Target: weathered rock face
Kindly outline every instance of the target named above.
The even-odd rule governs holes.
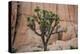
[[[43,44],[41,38],[42,37],[40,37],[33,32],[27,25],[28,24],[27,19],[28,16],[33,15],[34,11],[32,10],[38,5],[42,8],[44,7],[42,5],[44,4],[33,3],[29,3],[23,2],[19,4],[21,5],[20,12],[20,16],[18,17],[20,17],[18,29],[17,30],[15,42],[13,46],[14,48],[18,49],[17,52],[26,52],[39,51],[43,51]],[[63,9],[67,9],[66,8],[68,9],[68,6],[67,4],[65,8],[65,5],[60,5],[50,4],[50,7],[53,9],[49,9],[49,7],[47,8],[46,6],[45,9],[52,10],[54,12],[55,11],[58,12],[60,12],[57,14],[61,15],[59,16],[63,18],[60,18],[64,20],[65,21],[61,21],[60,24],[61,25],[60,30],[65,30],[67,31],[60,34],[62,35],[58,35],[58,33],[51,35],[51,37],[48,44],[48,50],[61,50],[65,49],[78,48],[78,44],[77,31],[78,30],[77,27],[77,23],[74,23],[77,21],[75,20],[77,15],[76,14],[77,12],[74,13],[75,17],[73,17],[73,13],[71,11],[70,13],[72,20],[73,18],[72,22],[70,21],[66,21],[68,20],[66,19],[70,17],[67,17],[68,15],[68,13],[66,14],[66,18],[65,19],[65,14],[61,14],[63,13],[69,12],[67,11],[69,10],[65,11],[65,10],[63,12]],[[16,16],[17,8],[16,10],[17,6],[16,8],[17,3],[15,2],[14,1],[12,5],[13,8],[12,9],[11,22],[12,20],[11,26],[13,26],[13,29],[11,30],[12,32],[12,38],[14,36],[15,26]],[[40,34],[39,25],[36,23],[37,26],[36,27],[37,32],[39,32]],[[56,11],[56,7],[58,6],[59,10],[57,8],[57,11]],[[74,7],[76,6],[72,6],[72,9],[76,8]],[[63,8],[60,8],[61,7]]]
[[[76,37],[77,35],[77,30],[78,32],[77,28],[77,24],[76,24],[69,22],[61,22],[67,25],[63,26],[60,27],[64,30],[66,30],[66,31],[62,33],[61,39],[67,41],[65,40],[69,40]],[[62,25],[62,24],[61,23],[61,25]]]
[[[13,40],[15,29],[16,18],[17,10],[17,3],[16,2],[12,2],[11,5],[11,10],[13,10],[9,12],[11,12],[10,16],[11,14],[11,40],[12,38],[11,42],[13,41]],[[12,44],[13,43],[11,43],[11,44]]]

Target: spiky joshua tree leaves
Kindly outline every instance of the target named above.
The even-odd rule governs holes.
[[[44,51],[47,51],[48,50],[47,47],[49,40],[52,34],[55,34],[56,32],[53,33],[54,30],[57,25],[59,24],[60,20],[59,16],[56,14],[50,11],[45,10],[41,9],[37,6],[35,10],[34,11],[36,14],[33,16],[31,16],[27,17],[28,23],[29,28],[33,31],[39,36],[41,37],[43,43],[44,49]],[[36,31],[36,23],[38,23],[40,27],[39,26],[40,33]]]

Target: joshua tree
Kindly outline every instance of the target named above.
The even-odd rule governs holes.
[[[52,34],[59,33],[59,32],[63,32],[64,31],[59,31],[53,32],[58,25],[60,21],[60,19],[58,15],[50,11],[45,10],[41,9],[37,6],[35,10],[34,10],[36,14],[33,16],[29,16],[27,17],[28,23],[29,28],[33,31],[39,36],[41,37],[43,43],[44,49],[44,51],[47,51],[48,50],[47,47],[49,40]],[[36,23],[40,24],[39,25],[39,27],[40,33],[36,31]]]

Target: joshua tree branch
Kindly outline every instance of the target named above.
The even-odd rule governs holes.
[[[38,34],[36,35],[41,36],[41,34],[40,34],[35,30],[34,29],[35,34]]]
[[[65,32],[65,30],[61,30],[63,31],[58,31],[51,33],[54,34],[62,32]]]
[[[34,34],[38,34],[36,35],[40,36],[42,35],[35,30],[37,29],[30,29],[36,33]]]
[[[55,24],[52,28],[52,29],[49,35],[46,40],[46,43],[48,43],[48,39],[49,40],[51,35],[57,24]]]

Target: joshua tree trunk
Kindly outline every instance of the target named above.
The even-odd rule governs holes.
[[[45,51],[49,50],[47,48],[47,43],[49,43],[45,41],[45,39],[44,35],[42,36],[41,37],[43,43],[44,51]]]
[[[47,43],[44,43],[44,51],[45,51],[49,50],[47,48]]]

